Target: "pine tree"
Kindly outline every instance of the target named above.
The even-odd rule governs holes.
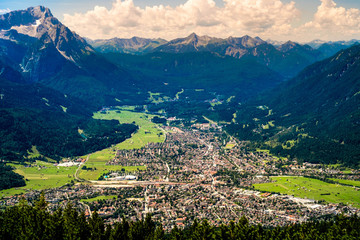
[[[90,239],[95,240],[100,240],[104,239],[104,235],[105,227],[104,223],[102,219],[98,214],[97,211],[94,211],[91,218],[89,219],[90,235]]]
[[[45,210],[48,204],[46,201],[45,197],[45,193],[42,191],[40,195],[40,199],[36,202],[35,207],[36,208],[41,210]]]
[[[165,233],[163,228],[162,225],[159,225],[155,230],[153,239],[156,240],[160,240],[164,239]]]

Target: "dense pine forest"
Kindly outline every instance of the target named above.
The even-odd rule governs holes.
[[[18,187],[25,186],[25,182],[24,177],[12,171],[13,169],[12,167],[4,164],[0,163],[0,190],[6,189],[14,187]]]
[[[147,214],[146,218],[134,222],[130,222],[123,218],[121,222],[117,222],[113,226],[105,225],[103,220],[95,211],[89,219],[86,219],[84,212],[80,213],[69,204],[63,209],[59,208],[52,213],[46,210],[47,204],[43,194],[37,203],[33,206],[28,205],[24,200],[17,206],[5,210],[0,212],[0,238],[5,240],[16,239],[101,239],[132,239],[136,240],[149,239],[242,239],[345,239],[360,239],[360,220],[358,216],[346,217],[342,215],[330,219],[284,226],[286,227],[265,228],[260,225],[250,225],[246,217],[242,217],[238,222],[232,222],[228,225],[222,225],[218,227],[213,226],[205,220],[201,222],[195,220],[193,224],[181,230],[175,226],[170,232],[165,232],[159,223],[152,221],[151,216]]]

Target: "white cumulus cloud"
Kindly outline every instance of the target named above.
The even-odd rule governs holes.
[[[262,37],[281,36],[286,36],[290,34],[292,29],[291,24],[300,14],[294,2],[284,3],[280,0],[223,0],[223,6],[217,6],[213,0],[188,0],[186,3],[173,7],[161,5],[142,8],[135,5],[132,0],[116,0],[110,9],[101,6],[97,6],[92,10],[85,13],[77,13],[73,15],[65,14],[63,22],[69,27],[80,35],[94,39],[118,37],[126,38],[134,36],[171,39],[178,37],[183,37],[193,32],[202,35],[207,35],[221,37],[249,35]]]
[[[360,10],[355,8],[351,8],[347,9],[343,7],[337,6],[334,0],[321,0],[321,3],[318,8],[312,20],[308,22],[302,26],[297,30],[298,34],[304,36],[307,40],[311,40],[317,38],[321,38],[325,40],[341,40],[360,37]]]

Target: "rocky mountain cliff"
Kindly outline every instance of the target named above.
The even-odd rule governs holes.
[[[94,54],[92,47],[86,43],[86,41],[66,27],[53,16],[48,8],[40,6],[29,8],[25,10],[15,11],[0,16],[0,37],[2,44],[2,52],[1,57],[13,67],[23,73],[31,81],[38,81],[51,76],[55,73],[61,70],[63,66],[70,62],[80,67],[82,64],[81,60],[84,56]],[[10,52],[17,52],[16,56],[7,53]]]

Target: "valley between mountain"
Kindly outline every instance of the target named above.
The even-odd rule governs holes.
[[[238,219],[245,215],[254,224],[260,223],[266,226],[275,226],[315,219],[340,212],[357,213],[360,205],[358,178],[359,174],[357,170],[334,165],[325,165],[305,163],[301,164],[286,158],[273,156],[266,150],[251,150],[246,143],[230,136],[224,129],[222,124],[213,122],[196,123],[185,127],[181,119],[173,118],[164,119],[163,124],[158,124],[151,122],[159,116],[137,111],[132,107],[105,108],[94,114],[94,118],[111,120],[115,119],[125,123],[135,122],[140,128],[132,137],[121,143],[104,150],[80,157],[65,159],[59,164],[38,161],[24,165],[11,165],[16,168],[15,172],[25,175],[27,179],[27,186],[16,190],[3,190],[0,194],[7,197],[1,201],[3,206],[10,206],[19,201],[22,196],[28,199],[35,199],[40,195],[40,190],[44,191],[50,208],[56,207],[59,203],[70,200],[76,208],[90,215],[95,208],[108,224],[117,221],[120,216],[125,216],[132,221],[151,213],[154,220],[162,222],[165,229],[169,230],[175,225],[182,226],[191,223],[194,218],[204,217],[216,225]],[[12,195],[21,192],[26,195]]]
[[[292,235],[325,231],[338,236],[344,233],[337,224],[351,222],[349,234],[358,235],[356,226],[360,207],[360,40],[329,42],[315,41],[304,44],[289,41],[281,43],[250,36],[219,38],[193,34],[170,40],[141,38],[85,39],[59,21],[47,7],[37,6],[0,15],[0,224],[0,236],[10,236],[17,229],[36,229],[41,233],[30,236],[46,236],[44,228],[52,237],[60,236],[78,226],[78,233],[84,230],[86,238],[100,234],[105,239],[124,232],[123,239],[136,239],[135,230],[144,238],[140,225],[149,231],[149,239],[162,239],[166,236],[184,234],[184,239],[190,239],[191,231],[213,232],[213,238],[218,234],[231,234],[240,229],[250,236],[253,232],[284,237],[290,230]],[[22,216],[22,228],[16,226],[18,216]],[[28,232],[20,232],[18,236],[27,237]],[[155,229],[162,237],[155,238]],[[41,225],[52,221],[49,227]],[[26,223],[37,223],[29,227]]]

